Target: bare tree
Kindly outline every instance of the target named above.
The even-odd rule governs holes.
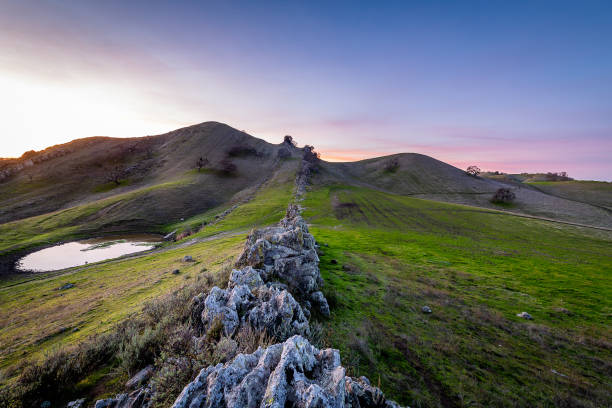
[[[470,175],[471,176],[476,177],[481,173],[481,169],[474,165],[470,166],[466,169],[466,174]]]
[[[203,168],[209,164],[209,160],[205,157],[201,156],[196,162],[196,167],[198,168],[198,172],[200,172],[202,168]]]

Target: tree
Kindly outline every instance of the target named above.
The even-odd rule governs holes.
[[[285,135],[284,137],[283,144],[285,144],[291,147],[296,147],[296,145],[297,145],[292,136],[288,135]]]
[[[495,193],[491,199],[491,202],[494,203],[503,204],[507,204],[513,202],[515,198],[516,197],[514,192],[508,188],[499,188],[496,193]]]
[[[202,168],[203,168],[209,164],[209,160],[205,157],[203,157],[201,156],[196,162],[196,167],[198,168],[198,172],[200,172]]]
[[[106,181],[109,182],[114,182],[116,185],[120,185],[120,179],[126,176],[127,174],[126,170],[122,167],[118,165],[117,165],[113,168],[109,169],[106,174]]]
[[[466,170],[466,174],[471,175],[469,176],[477,177],[481,172],[481,171],[477,166],[473,165],[471,166],[469,166]]]
[[[304,148],[304,152],[303,159],[307,161],[312,163],[316,163],[320,158],[320,154],[317,152],[315,152],[314,147],[310,145],[305,145]]]

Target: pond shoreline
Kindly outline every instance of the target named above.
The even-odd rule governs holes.
[[[76,234],[60,241],[38,245],[8,253],[0,256],[0,279],[4,278],[17,276],[21,277],[34,276],[40,276],[84,265],[77,265],[69,268],[65,268],[52,271],[46,271],[42,272],[38,271],[19,270],[17,267],[18,262],[23,258],[31,254],[56,246],[74,242],[97,239],[110,239],[114,237],[144,235],[154,236],[159,238],[158,244],[163,241],[164,232],[134,231],[114,231],[110,232],[94,232],[92,235],[88,234]],[[146,252],[154,249],[144,250],[139,252]]]

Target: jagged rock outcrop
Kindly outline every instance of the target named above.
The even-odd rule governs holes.
[[[258,331],[265,332],[279,339],[284,339],[294,334],[309,335],[309,319],[313,307],[324,316],[330,315],[328,303],[320,289],[323,282],[320,275],[314,237],[310,233],[296,205],[290,205],[285,216],[277,226],[253,231],[249,236],[243,252],[235,265],[241,269],[234,269],[230,276],[227,289],[213,288],[207,296],[200,295],[194,298],[192,316],[199,332],[205,333],[218,323],[222,324],[224,335],[231,336],[241,327],[248,324]]]
[[[242,270],[234,270],[231,275],[228,289],[224,290],[214,286],[204,301],[201,316],[203,331],[207,331],[219,321],[223,327],[223,334],[227,336],[233,335],[239,328],[247,324],[257,331],[266,332],[282,339],[293,334],[309,334],[309,323],[300,305],[288,291],[273,284],[265,284],[258,271],[250,267],[246,267]]]
[[[398,404],[387,400],[379,389],[370,385],[369,381],[363,377],[356,379],[346,376],[346,370],[341,366],[339,350],[329,349],[320,350],[313,346],[305,338],[296,335],[281,343],[275,344],[264,349],[260,348],[252,354],[239,354],[230,362],[203,369],[193,382],[186,386],[175,402],[172,408],[194,408],[199,407],[214,408],[229,407],[238,408],[246,407],[283,408],[287,406],[320,408],[325,407],[397,408]]]
[[[316,251],[314,237],[309,233],[307,225],[299,213],[299,208],[292,203],[288,209],[286,215],[277,226],[253,231],[247,238],[244,250],[236,264],[237,267],[246,267],[250,266],[261,271],[260,275],[265,282],[277,281],[286,285],[288,290],[301,304],[308,317],[312,308],[313,308],[325,316],[329,316],[329,305],[320,290],[323,283],[318,267],[319,259]]]

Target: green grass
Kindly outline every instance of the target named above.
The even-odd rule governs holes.
[[[273,224],[283,218],[287,209],[288,204],[292,201],[293,197],[295,172],[292,171],[282,174],[279,179],[272,180],[257,192],[253,199],[240,205],[225,217],[212,225],[206,226],[198,233],[190,237],[208,237],[223,232],[243,230]],[[214,220],[214,216],[210,211],[204,215],[209,222]],[[185,223],[191,223],[191,220],[186,220]],[[222,208],[218,213],[224,212]]]
[[[167,188],[172,186],[188,184],[192,178],[186,176],[182,178],[167,182],[102,199],[89,203],[50,213],[11,222],[0,224],[0,256],[5,256],[14,252],[27,250],[31,248],[52,244],[59,241],[69,240],[85,236],[95,230],[104,222],[104,217],[97,217],[97,214],[125,200],[129,200],[137,196],[142,195],[154,190]]]
[[[126,180],[119,180],[119,184],[118,184],[114,182],[109,182],[101,184],[97,186],[93,189],[93,191],[98,193],[103,192],[107,192],[116,189],[116,188],[126,186],[131,184],[130,180],[124,179]]]
[[[318,242],[328,244],[322,247],[321,271],[326,284],[325,291],[332,305],[332,319],[326,323],[327,342],[341,350],[343,362],[353,375],[366,375],[375,383],[379,381],[388,395],[409,406],[601,406],[611,403],[612,333],[610,329],[612,314],[612,235],[606,232],[520,218],[471,207],[438,203],[350,187],[336,186],[315,189],[307,195],[305,215],[312,225],[311,230]],[[529,312],[535,319],[527,322],[515,315],[523,311]],[[426,304],[433,309],[432,315],[425,314],[420,310]]]
[[[54,275],[41,274],[40,278],[14,285],[2,281],[0,292],[0,368],[6,368],[22,360],[42,355],[55,347],[75,343],[95,333],[103,332],[133,314],[138,313],[144,302],[169,292],[185,284],[186,277],[195,278],[204,268],[214,269],[239,253],[243,245],[244,234],[200,243],[184,248],[173,248],[166,251],[137,257],[107,262],[67,271]],[[186,264],[181,261],[184,255],[191,255],[196,262]],[[67,283],[74,283],[74,288],[61,291],[57,289]],[[170,272],[175,269],[181,269],[177,276]]]
[[[257,192],[251,200],[239,207],[224,219],[197,235],[205,241],[181,248],[180,243],[167,243],[162,251],[133,258],[120,259],[63,271],[0,279],[0,368],[7,369],[21,361],[40,356],[54,348],[77,343],[95,333],[103,332],[138,312],[146,300],[156,298],[169,292],[197,277],[203,267],[213,270],[228,259],[238,255],[243,248],[246,232],[253,227],[276,223],[282,218],[293,196],[295,165],[280,172]],[[49,215],[34,217],[19,224],[21,230],[14,230],[17,237],[30,235],[34,241],[65,239],[73,226],[59,227],[96,212],[97,208],[92,204]],[[168,229],[177,228],[198,220],[214,217],[215,211],[209,211],[178,224],[169,224]],[[56,290],[65,283],[75,283],[74,288],[63,291]],[[183,255],[192,255],[197,262],[181,263]],[[36,231],[50,231],[43,238],[35,235]],[[7,242],[19,240],[11,236],[2,238]],[[173,275],[170,271],[179,268],[181,274]]]

